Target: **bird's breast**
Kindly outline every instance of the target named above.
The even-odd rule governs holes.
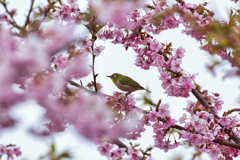
[[[121,90],[127,92],[132,92],[138,90],[136,88],[128,85],[124,85],[120,83],[117,81],[116,86]]]

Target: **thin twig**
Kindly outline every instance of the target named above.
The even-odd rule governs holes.
[[[236,149],[240,149],[240,145],[229,141],[223,141],[216,138],[211,142],[214,142],[222,145],[231,147]],[[175,126],[171,126],[171,128],[176,128],[174,129],[189,131],[183,127],[178,125],[173,125]],[[199,133],[195,131],[195,134],[200,134],[203,136],[205,135],[201,133]]]
[[[128,147],[118,139],[112,139],[111,141],[115,144],[119,146],[121,148],[125,148],[127,153],[128,153]],[[143,160],[143,158],[139,156],[138,157],[139,160]]]
[[[219,119],[222,118],[218,116],[215,112],[205,100],[203,96],[195,89],[192,89],[191,91],[193,95],[197,98],[200,103],[207,108],[209,108],[211,113],[213,114],[215,118]],[[236,134],[236,133],[230,130],[225,129],[225,130],[228,135],[234,142],[238,144],[240,143],[240,139]],[[164,54],[165,61],[167,61],[170,59],[165,55]],[[219,124],[223,129],[223,127],[219,122]],[[158,54],[162,55],[161,53]]]
[[[223,116],[226,116],[234,112],[239,112],[240,110],[240,108],[233,108],[235,109],[228,110],[228,111],[223,113]]]
[[[123,142],[122,142],[118,139],[112,139],[111,141],[117,145],[121,148],[125,148],[127,152],[128,148]]]
[[[9,10],[8,11],[7,5],[5,1],[5,0],[4,1],[0,1],[0,2],[3,6],[5,9],[6,13],[10,16],[12,20],[11,21],[11,25],[12,23],[13,27],[18,28],[20,30],[22,30],[22,26],[21,28],[16,22],[13,16]]]
[[[34,3],[34,0],[31,0],[31,3],[29,11],[24,25],[23,27],[26,29],[27,24],[28,25],[31,12],[32,12]]]
[[[183,6],[185,3],[185,1],[181,0],[175,0]]]
[[[98,91],[96,81],[95,68],[94,70],[95,62],[95,57],[96,57],[93,53],[92,56],[92,65],[93,79],[93,83],[95,90],[96,93]]]
[[[191,91],[193,94],[198,100],[201,104],[207,108],[210,108],[211,110],[211,112],[214,116],[215,118],[220,119],[220,118],[210,107],[210,106],[201,95],[196,89],[192,89],[192,91]],[[225,130],[228,132],[226,132],[231,139],[236,143],[238,144],[240,143],[240,139],[236,134],[236,133],[230,130]],[[219,124],[223,129],[223,127],[219,122]]]
[[[97,75],[95,75],[95,68],[94,70],[95,63],[95,59],[96,55],[94,55],[93,51],[94,53],[94,43],[96,39],[95,39],[93,35],[92,36],[92,43],[91,47],[92,51],[92,65],[93,79],[93,83],[95,90],[95,92],[98,92],[96,80]]]
[[[213,142],[223,145],[231,147],[236,149],[240,149],[240,144],[227,141],[223,141],[218,139],[214,139]],[[82,86],[70,80],[66,79],[65,79],[66,81],[75,86],[81,89],[82,89],[90,94],[97,94],[96,92],[89,90]],[[136,106],[133,106],[133,108],[140,112],[144,114],[148,114],[149,112],[140,108]],[[174,129],[189,131],[183,127],[179,125],[173,125],[175,126],[171,126],[171,128],[176,128]],[[119,147],[126,148],[124,144],[122,142],[117,144]],[[205,135],[201,133],[195,131],[194,133],[197,134],[201,134],[203,136]],[[119,142],[115,139],[114,140],[110,140],[114,142]],[[108,96],[110,95],[103,94],[103,95]],[[233,132],[232,132],[233,134],[235,133]],[[234,138],[233,136],[232,138]]]

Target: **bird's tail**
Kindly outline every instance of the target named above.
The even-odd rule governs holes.
[[[148,90],[146,89],[143,90],[145,90],[150,93],[152,93]]]

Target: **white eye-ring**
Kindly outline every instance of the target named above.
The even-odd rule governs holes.
[[[114,73],[113,78],[116,78],[116,75]]]

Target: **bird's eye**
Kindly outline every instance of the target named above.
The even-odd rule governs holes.
[[[113,78],[116,78],[116,75],[114,73]]]

